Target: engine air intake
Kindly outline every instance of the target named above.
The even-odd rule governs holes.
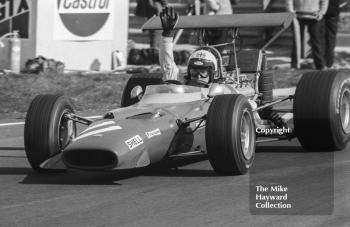
[[[64,162],[68,167],[77,169],[94,170],[98,170],[111,169],[117,166],[118,162],[118,157],[114,152],[107,150],[101,150],[91,149],[93,150],[86,149],[69,150],[63,153],[62,158]]]

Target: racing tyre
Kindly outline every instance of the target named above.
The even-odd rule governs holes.
[[[206,121],[206,144],[209,160],[216,173],[220,175],[240,175],[245,174],[252,165],[255,154],[256,140],[255,129],[255,125],[251,107],[246,97],[242,95],[220,95],[213,98],[208,111]]]
[[[76,126],[74,122],[66,118],[65,114],[70,113],[74,113],[74,111],[70,100],[63,96],[59,95],[38,95],[31,103],[26,116],[24,131],[24,135],[25,151],[30,164],[34,170],[41,173],[62,172],[63,170],[41,168],[40,165],[46,160],[62,151],[76,135]]]
[[[329,151],[340,150],[344,148],[350,139],[350,77],[343,72],[331,70],[329,71],[321,71],[305,73],[302,77],[297,86],[295,94],[293,106],[295,133],[302,146],[306,149],[316,151],[320,150],[325,151]]]
[[[158,73],[143,73],[141,74],[135,74],[131,76],[126,85],[124,89],[121,101],[121,107],[126,107],[134,104],[138,102],[140,98],[131,98],[131,93],[132,89],[138,86],[140,86],[144,92],[146,88],[146,86],[151,85],[162,84],[163,82],[162,78],[162,74]]]

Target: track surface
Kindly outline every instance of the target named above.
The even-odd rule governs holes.
[[[176,170],[161,171],[157,170],[105,173],[91,173],[72,171],[64,174],[44,175],[38,175],[31,170],[25,156],[23,141],[23,125],[0,127],[0,226],[59,226],[63,225],[72,226],[325,226],[350,226],[350,146],[340,152],[334,153],[334,210],[332,215],[252,215],[249,206],[249,193],[250,175],[230,177],[219,177],[215,175],[208,161],[201,161],[180,167]],[[266,144],[259,146],[255,161],[256,166],[264,167],[254,174],[268,175],[273,178],[280,179],[281,175],[295,176],[293,181],[305,212],[322,207],[322,195],[332,193],[333,188],[321,187],[316,193],[320,194],[320,200],[316,199],[311,201],[306,198],[303,190],[308,190],[308,182],[319,183],[323,181],[324,177],[321,173],[326,164],[315,163],[315,159],[325,156],[327,153],[308,153],[302,150],[297,141],[293,139],[292,143],[284,142]]]

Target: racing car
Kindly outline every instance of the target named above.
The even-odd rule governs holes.
[[[163,81],[162,75],[136,74],[129,79],[124,89],[121,102],[121,107],[104,113],[100,119],[94,120],[77,115],[70,99],[62,95],[38,95],[31,103],[26,116],[24,136],[26,154],[30,164],[35,171],[42,173],[61,171],[69,169],[100,171],[139,168],[179,158],[186,158],[202,155],[208,158],[217,175],[239,175],[247,173],[254,161],[256,144],[269,141],[290,140],[297,137],[303,147],[311,151],[332,151],[344,149],[350,138],[350,77],[345,73],[332,70],[308,72],[303,75],[298,84],[295,93],[274,99],[273,94],[273,76],[265,71],[266,59],[265,50],[279,35],[289,27],[293,19],[293,13],[265,13],[253,14],[182,16],[176,25],[175,29],[197,29],[202,45],[200,48],[208,50],[214,53],[219,63],[219,77],[208,87],[191,86],[177,81]],[[273,27],[279,28],[278,32],[260,49],[237,49],[239,37],[238,29],[245,27]],[[214,46],[206,46],[203,30],[213,28],[232,28],[233,42]],[[161,29],[159,17],[153,17],[144,25],[142,29]],[[293,128],[282,133],[266,133],[289,127],[285,114],[293,117]],[[278,104],[289,100],[293,100],[293,107],[289,109],[276,108]],[[88,126],[78,134],[77,124]]]

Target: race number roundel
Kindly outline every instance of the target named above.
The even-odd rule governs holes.
[[[58,12],[64,26],[73,34],[77,36],[83,37],[87,37],[93,35],[99,31],[104,25],[110,16],[111,10],[110,2],[115,0],[58,0]]]

